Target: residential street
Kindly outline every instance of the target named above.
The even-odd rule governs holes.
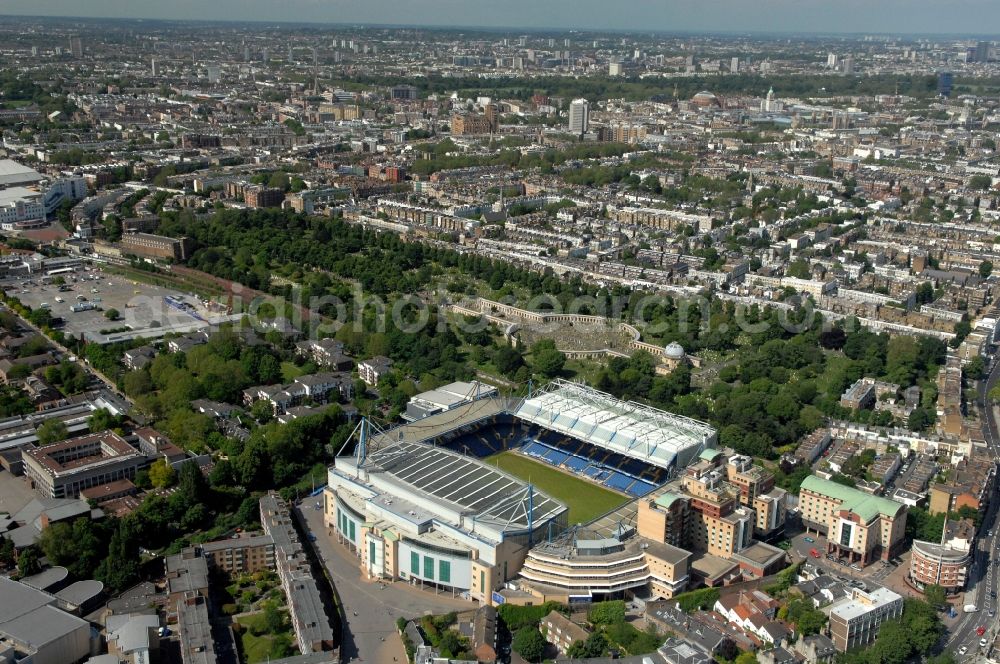
[[[322,522],[323,511],[315,509],[315,499],[306,499],[299,507],[310,532],[315,535],[315,546],[336,587],[338,595],[343,603],[346,620],[342,657],[343,662],[361,661],[379,664],[407,659],[396,629],[396,619],[401,616],[410,619],[427,614],[437,614],[476,608],[474,603],[410,586],[402,582],[383,584],[363,579],[357,557],[328,533]]]

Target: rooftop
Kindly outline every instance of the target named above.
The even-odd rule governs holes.
[[[369,454],[361,465],[372,474],[383,473],[413,488],[418,494],[452,506],[458,506],[462,512],[476,515],[476,520],[505,524],[506,529],[517,530],[527,528],[529,523],[528,506],[528,485],[500,470],[480,461],[449,450],[418,443],[402,442]],[[534,523],[541,524],[565,511],[566,507],[557,501],[535,490],[532,497]]]
[[[850,596],[831,605],[830,614],[835,615],[846,621],[865,615],[874,609],[902,599],[900,595],[884,587],[880,587],[868,592],[855,588]]]
[[[514,414],[521,419],[573,437],[593,445],[664,468],[684,466],[716,440],[716,431],[705,423],[633,402],[620,400],[610,395],[577,383],[556,380],[536,395],[524,401]]]
[[[832,498],[841,502],[841,508],[858,514],[866,521],[870,521],[880,514],[884,516],[895,518],[899,515],[901,510],[905,512],[905,506],[887,498],[871,495],[858,490],[811,474],[802,482],[801,489]]]

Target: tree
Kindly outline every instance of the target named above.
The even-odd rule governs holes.
[[[934,421],[934,416],[925,408],[921,406],[917,406],[909,415],[907,421],[907,425],[910,430],[918,432],[923,431],[929,427]],[[996,387],[991,393],[991,398],[997,399],[998,397],[992,393],[998,389]]]
[[[581,659],[596,658],[604,656],[608,648],[608,640],[601,631],[596,631],[588,635],[585,640],[580,640],[573,642],[567,650],[566,654],[569,658],[576,659]]]
[[[22,578],[36,574],[42,570],[37,548],[30,546],[24,549],[18,554],[17,563],[18,578]]]
[[[947,603],[946,593],[944,588],[937,584],[928,584],[924,590],[924,595],[926,602],[936,609],[941,610]]]
[[[952,653],[948,652],[943,652],[939,654],[929,657],[925,660],[925,664],[956,664],[956,661]]]
[[[117,419],[106,409],[102,408],[95,411],[88,417],[87,421],[90,432],[94,433],[104,431],[110,429],[118,424]]]
[[[176,473],[173,467],[166,463],[166,459],[156,459],[150,466],[148,471],[149,478],[153,486],[157,488],[167,488],[173,485],[176,479]]]
[[[182,495],[184,499],[183,504],[186,510],[195,505],[204,505],[210,491],[208,484],[197,463],[193,461],[187,461],[181,465],[178,475],[178,494]]]
[[[266,632],[272,634],[276,634],[280,632],[284,629],[284,616],[275,603],[271,601],[264,603],[263,612],[263,622]]]
[[[137,515],[133,514],[117,522],[117,526],[109,542],[107,557],[102,561],[96,576],[108,586],[113,591],[119,592],[132,586],[139,578],[139,556]]]
[[[818,634],[828,620],[825,614],[812,606],[811,603],[799,598],[796,598],[789,602],[787,608],[787,619],[796,625],[798,631],[803,635]]]
[[[494,352],[493,357],[493,361],[498,370],[505,375],[512,376],[524,363],[521,353],[511,346],[507,345],[503,345]]]
[[[588,614],[588,619],[593,625],[606,624],[610,624],[625,621],[625,603],[621,600],[613,600],[594,604]]]
[[[131,371],[124,376],[123,381],[123,386],[126,394],[132,397],[143,395],[153,391],[155,387],[148,371],[142,370]]]
[[[992,261],[986,260],[980,263],[978,270],[981,277],[984,279],[988,278],[991,274],[993,270],[993,265]]]
[[[541,660],[544,655],[546,644],[545,639],[536,627],[523,627],[516,632],[512,641],[512,649],[529,662],[537,662]]]
[[[0,567],[5,569],[13,567],[16,563],[16,551],[12,540],[5,537],[0,537]]]
[[[966,377],[972,380],[979,380],[985,375],[985,360],[980,356],[976,356],[965,365],[964,373]]]
[[[36,543],[51,565],[65,566],[74,578],[91,578],[104,556],[106,542],[103,527],[97,526],[90,518],[79,518],[71,523],[63,522],[56,523],[43,530]]]
[[[69,433],[65,423],[58,420],[46,420],[36,431],[39,443],[45,445],[64,440],[68,437]]]
[[[987,175],[974,175],[969,180],[969,188],[976,190],[985,190],[991,187],[992,183],[992,178]]]

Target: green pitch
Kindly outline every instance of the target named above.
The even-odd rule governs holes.
[[[585,524],[628,501],[627,497],[543,463],[534,461],[510,450],[487,458],[486,462],[503,470],[520,479],[531,482],[537,489],[563,503],[569,508],[569,525],[580,523]]]

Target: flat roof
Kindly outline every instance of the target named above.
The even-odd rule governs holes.
[[[734,569],[739,567],[739,563],[706,553],[699,555],[692,555],[689,564],[689,569],[696,571],[703,575],[708,579],[714,579],[719,577]]]
[[[25,165],[10,159],[0,159],[0,186],[42,181],[43,177],[39,172]]]
[[[20,186],[15,186],[4,189],[0,189],[0,206],[4,206],[12,204],[24,199],[39,199],[43,196],[40,192]]]
[[[370,473],[384,472],[411,487],[420,494],[458,507],[482,520],[505,524],[509,530],[519,530],[529,527],[527,484],[520,480],[479,460],[445,449],[419,443],[402,442],[369,454],[362,464]],[[541,524],[567,510],[563,504],[536,490],[533,493],[533,523]]]
[[[850,596],[831,605],[830,614],[839,616],[845,620],[849,620],[864,615],[877,608],[898,600],[903,600],[902,596],[884,587],[880,587],[868,592],[855,588]]]
[[[66,635],[82,629],[87,631],[89,637],[90,627],[89,623],[77,617],[50,605],[46,605],[35,609],[8,622],[0,624],[0,633],[7,635],[13,639],[32,648],[37,649],[54,642]]]
[[[53,596],[22,583],[0,576],[0,626],[40,607],[52,604],[56,601]]]

